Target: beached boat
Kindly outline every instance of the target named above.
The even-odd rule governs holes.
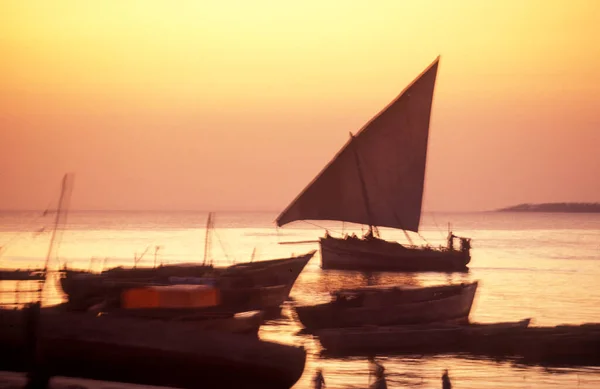
[[[472,323],[465,325],[441,324],[426,325],[366,327],[327,329],[316,331],[315,334],[328,355],[367,355],[391,353],[409,354],[414,353],[428,353],[461,352],[474,350],[473,345],[483,337],[501,336],[529,326],[530,318],[515,322],[509,322],[485,324]]]
[[[44,311],[39,319],[38,340],[38,352],[44,368],[51,375],[55,375],[140,384],[196,389],[204,383],[221,387],[260,388],[291,388],[300,377],[304,369],[306,354],[303,348],[263,341],[246,336],[213,331],[202,331],[193,323],[125,318],[95,317],[91,315]],[[23,371],[29,367],[26,346],[28,341],[25,336],[25,318],[22,311],[2,310],[0,314],[0,346],[4,352],[0,356],[0,370]]]
[[[348,292],[341,291],[336,294],[332,302],[311,306],[297,306],[295,310],[300,321],[307,330],[313,330],[327,328],[357,327],[368,325],[380,326],[393,325],[424,324],[453,321],[457,323],[467,322],[479,282],[465,284],[414,289],[384,288],[367,287],[361,290],[355,289]]]
[[[420,223],[430,119],[433,96],[438,67],[439,57],[394,100],[371,120],[355,135],[351,135],[350,139],[322,171],[288,206],[275,221],[278,226],[301,220],[325,220],[355,223],[369,226],[367,235],[363,238],[352,236],[334,237],[327,234],[319,240],[323,269],[332,269],[366,271],[396,271],[405,272],[436,271],[445,272],[466,271],[470,258],[470,239],[458,237],[449,232],[447,247],[415,246],[407,231],[418,232]],[[377,226],[403,230],[410,245],[379,239]],[[459,247],[455,249],[454,240],[459,239]]]

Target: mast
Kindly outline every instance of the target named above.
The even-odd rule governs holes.
[[[207,220],[205,238],[205,246],[204,253],[203,266],[207,266],[207,261],[211,266],[212,264],[212,260],[208,260],[209,247],[210,243],[210,229],[212,226],[212,212],[209,212]]]
[[[360,163],[358,152],[353,141],[354,137],[351,131],[350,134],[350,144],[352,148],[356,163],[361,185],[361,189],[363,197],[365,208],[367,214],[369,229],[370,232],[372,232],[372,219],[373,221],[368,195],[368,191],[365,183],[363,174]]]
[[[61,221],[66,222],[68,206],[72,189],[73,174],[65,174],[62,179],[61,190],[51,237],[47,254],[43,271],[44,275],[44,282],[40,290],[40,301],[41,303],[42,292],[45,286],[48,276],[48,269],[50,261],[59,237],[57,235]],[[63,210],[64,208],[64,218],[61,218]]]

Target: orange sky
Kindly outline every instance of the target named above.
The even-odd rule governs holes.
[[[443,211],[482,210],[522,202],[569,201],[600,201],[600,2],[579,0],[427,1],[233,1],[46,1],[8,0],[0,2],[0,209],[44,208],[56,195],[63,172],[77,173],[72,208],[108,209],[282,210],[347,140],[349,130],[355,132],[394,97],[439,54],[441,58],[432,120],[426,182],[425,209]]]

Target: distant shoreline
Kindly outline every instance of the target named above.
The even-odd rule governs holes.
[[[521,204],[499,209],[494,212],[535,212],[558,213],[600,213],[600,203],[548,203],[532,204],[526,203],[528,204]]]

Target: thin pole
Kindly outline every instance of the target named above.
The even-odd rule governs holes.
[[[62,203],[64,199],[66,186],[67,174],[65,174],[62,181],[60,198],[59,199],[58,208],[56,214],[54,225],[48,250],[44,268],[45,274],[47,271],[51,255],[53,250],[55,238],[60,216],[61,211]]]
[[[209,242],[210,234],[210,230],[212,222],[212,212],[209,212],[207,220],[205,238],[205,246],[204,253],[203,266],[206,266],[208,258]]]
[[[365,203],[365,208],[369,222],[369,231],[372,232],[372,222],[373,220],[370,208],[367,189],[364,180],[360,163],[358,152],[353,142],[355,138],[352,133],[350,133],[351,141],[352,148],[354,153],[358,172],[360,180],[364,203]]]
[[[67,190],[72,188],[67,186],[67,181],[70,174],[65,174],[62,181],[61,188],[61,192],[58,205],[53,229],[48,250],[44,267],[44,280],[42,285],[40,289],[39,297],[39,301],[41,305],[43,292],[48,276],[48,269],[51,256],[54,248],[58,226],[60,222],[60,217],[67,199]],[[65,221],[67,216],[67,209],[65,209]]]

